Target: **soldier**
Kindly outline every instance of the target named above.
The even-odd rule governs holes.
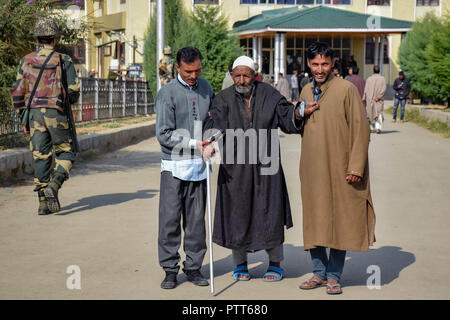
[[[12,91],[13,107],[18,113],[25,133],[30,134],[30,148],[32,152],[34,161],[34,181],[39,200],[38,215],[46,215],[60,210],[60,204],[58,198],[58,192],[64,181],[68,179],[70,170],[75,159],[69,127],[68,117],[63,109],[64,103],[68,101],[72,104],[78,100],[80,88],[73,63],[69,56],[56,52],[54,48],[59,29],[53,20],[46,18],[40,18],[37,22],[34,29],[34,35],[39,45],[37,52],[32,52],[21,59],[16,81]],[[68,88],[68,95],[63,89],[61,61],[64,67]],[[51,177],[52,155],[55,154],[55,166]]]
[[[170,82],[174,77],[174,62],[171,57],[171,48],[167,45],[164,49],[163,54],[164,52],[164,57],[160,60],[158,65],[161,84],[161,86],[162,86]]]

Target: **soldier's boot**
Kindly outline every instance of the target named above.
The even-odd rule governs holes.
[[[38,215],[47,215],[51,213],[49,209],[48,208],[47,198],[46,198],[43,190],[39,190],[38,192],[39,206],[38,211]]]
[[[52,179],[48,185],[44,190],[45,197],[47,198],[48,208],[50,212],[54,213],[60,211],[60,203],[58,197],[58,192],[62,185],[65,179],[61,176],[59,175],[55,175]]]

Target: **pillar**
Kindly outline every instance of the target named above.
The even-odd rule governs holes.
[[[280,34],[276,33],[274,37],[274,77],[275,85],[278,81],[278,74],[280,71],[279,55],[280,49]]]

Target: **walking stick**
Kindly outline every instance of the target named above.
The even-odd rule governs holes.
[[[208,217],[209,239],[209,244],[210,266],[210,289],[211,293],[214,293],[214,283],[213,262],[213,254],[212,233],[212,227],[211,206],[210,184],[210,159],[209,159],[207,160],[206,160],[207,182],[207,201]]]

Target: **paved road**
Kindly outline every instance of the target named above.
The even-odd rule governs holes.
[[[231,277],[232,263],[230,251],[214,244],[216,296],[211,296],[208,287],[194,287],[182,274],[179,278],[181,284],[174,290],[162,290],[159,286],[164,275],[157,262],[157,218],[159,195],[159,146],[155,137],[100,157],[76,163],[72,176],[62,189],[61,198],[63,209],[60,213],[48,216],[36,216],[37,202],[30,181],[0,190],[0,299],[337,299],[449,299],[448,282],[450,278],[450,236],[450,139],[444,139],[410,123],[401,125],[386,122],[384,133],[372,136],[370,151],[372,194],[377,215],[376,244],[368,253],[349,252],[342,280],[344,294],[337,297],[328,296],[323,288],[310,291],[299,290],[298,285],[309,277],[312,265],[308,254],[302,248],[301,202],[299,189],[298,166],[300,154],[300,136],[283,136],[281,140],[282,154],[295,226],[286,232],[284,267],[288,277],[277,283],[263,283],[262,276],[267,266],[266,253],[260,252],[249,255],[249,266],[253,279],[248,282],[234,282]],[[81,273],[81,289],[68,290],[66,283],[71,274],[65,272],[70,265],[79,266]],[[381,273],[381,288],[371,290],[365,284],[373,272],[368,266],[378,266]],[[204,275],[209,275],[208,255],[203,269]]]

